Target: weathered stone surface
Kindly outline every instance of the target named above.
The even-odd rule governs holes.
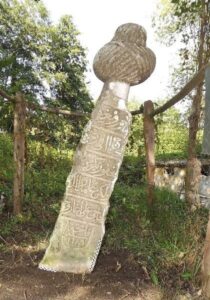
[[[154,69],[156,61],[155,55],[150,49],[146,47],[146,31],[142,26],[131,23],[122,25],[117,29],[113,39],[107,44],[101,48],[95,57],[93,65],[94,71],[98,78],[104,82],[109,81],[118,81],[127,83],[132,86],[132,85],[136,85],[146,80],[150,76]]]
[[[165,168],[156,168],[155,173],[155,185],[161,188],[166,188],[176,193],[182,198],[184,198],[185,186],[185,180],[186,172],[185,168],[179,168],[175,167],[174,170],[173,174],[169,174],[166,170]],[[199,175],[199,179],[200,178],[198,186],[198,196],[200,199],[201,205],[205,206],[206,208],[210,209],[210,176]]]
[[[199,187],[199,192],[201,204],[207,208],[210,209],[210,176],[207,176],[201,175]]]
[[[77,273],[87,273],[92,271],[96,260],[105,231],[104,223],[109,206],[109,200],[118,176],[119,169],[123,158],[124,149],[127,142],[131,120],[131,116],[126,105],[130,85],[145,80],[153,70],[155,65],[155,58],[153,53],[149,49],[145,48],[146,36],[145,30],[141,26],[133,24],[121,25],[117,31],[114,38],[116,44],[112,41],[99,51],[94,61],[94,68],[97,76],[105,82],[104,87],[95,108],[89,121],[85,128],[79,145],[75,153],[73,165],[71,172],[67,179],[65,196],[61,208],[53,233],[51,237],[49,246],[39,267],[47,270],[56,271],[63,271]]]
[[[210,176],[206,176],[202,175],[201,177],[201,181],[199,189],[199,194],[204,197],[208,197],[210,200]]]
[[[184,187],[186,172],[184,168],[179,168],[175,167],[173,173],[174,174],[169,174],[166,170],[165,168],[156,168],[155,171],[155,185],[159,187],[169,188],[171,190],[178,194],[182,194],[184,191]]]

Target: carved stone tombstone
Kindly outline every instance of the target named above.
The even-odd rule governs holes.
[[[62,271],[76,273],[88,273],[93,270],[105,231],[105,220],[109,206],[109,200],[118,176],[119,169],[122,162],[125,146],[127,142],[131,120],[131,116],[126,106],[130,85],[136,85],[146,80],[152,72],[155,66],[155,56],[151,50],[146,47],[146,33],[143,27],[136,24],[129,23],[120,26],[117,30],[112,40],[102,48],[100,49],[95,58],[93,66],[96,76],[105,83],[100,96],[91,117],[85,128],[80,142],[76,151],[71,172],[66,183],[66,190],[59,215],[45,255],[39,266],[40,268],[52,271]]]

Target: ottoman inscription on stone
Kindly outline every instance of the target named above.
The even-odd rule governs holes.
[[[130,23],[122,25],[118,28],[113,39],[101,49],[99,51],[94,60],[94,70],[98,78],[105,82],[103,89],[93,112],[90,120],[85,127],[79,144],[74,157],[72,170],[66,181],[66,189],[60,212],[48,247],[39,268],[54,271],[63,271],[75,273],[87,273],[93,270],[100,247],[105,231],[105,221],[109,206],[109,200],[118,176],[119,169],[123,159],[123,155],[128,138],[131,121],[131,117],[126,104],[130,86],[141,83],[148,78],[152,72],[155,66],[155,56],[151,50],[146,47],[146,33],[142,26]]]

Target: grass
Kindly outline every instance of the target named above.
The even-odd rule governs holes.
[[[202,257],[202,250],[208,216],[208,212],[202,208],[194,212],[190,211],[184,202],[179,199],[174,193],[163,189],[156,189],[155,194],[155,202],[152,209],[148,208],[146,200],[146,190],[144,186],[135,185],[131,187],[121,184],[117,184],[111,200],[111,208],[107,220],[107,233],[104,245],[104,249],[127,250],[135,255],[137,260],[141,266],[145,266],[152,275],[154,283],[160,282],[164,283],[165,278],[173,271],[173,276],[175,281],[175,276],[184,280],[198,280],[199,270]]]
[[[144,182],[144,169],[140,160],[133,157],[125,157],[114,191],[110,200],[111,204],[106,223],[106,233],[102,248],[102,252],[119,251],[124,251],[132,254],[137,265],[142,268],[146,269],[153,283],[163,285],[171,280],[176,287],[184,283],[198,283],[200,279],[199,274],[202,256],[202,250],[208,216],[208,212],[203,208],[191,213],[183,200],[182,201],[173,193],[163,189],[156,189],[153,209],[148,208],[146,200],[146,192]],[[16,243],[23,246],[33,245],[40,243],[48,237],[53,228],[59,211],[60,205],[65,188],[65,182],[72,164],[72,152],[58,150],[36,142],[30,143],[27,148],[25,195],[23,206],[23,214],[18,217],[11,216],[12,204],[11,199],[13,166],[12,159],[12,141],[9,136],[1,134],[0,139],[0,163],[1,167],[0,188],[0,193],[4,193],[6,204],[0,219],[0,250],[7,250],[7,245],[15,239]]]

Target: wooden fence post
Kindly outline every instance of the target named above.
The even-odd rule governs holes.
[[[154,198],[154,182],[155,162],[155,157],[154,153],[155,147],[155,126],[154,119],[151,115],[154,110],[153,101],[149,100],[144,103],[144,116],[143,120],[144,124],[144,138],[145,142],[146,160],[146,166],[147,186],[147,194],[148,204],[151,206],[153,202]]]
[[[21,206],[24,195],[24,172],[25,150],[25,127],[26,111],[26,107],[24,99],[22,94],[21,93],[17,93],[15,97],[14,118],[14,163],[15,167],[13,187],[13,212],[16,216],[17,215],[21,213]]]

